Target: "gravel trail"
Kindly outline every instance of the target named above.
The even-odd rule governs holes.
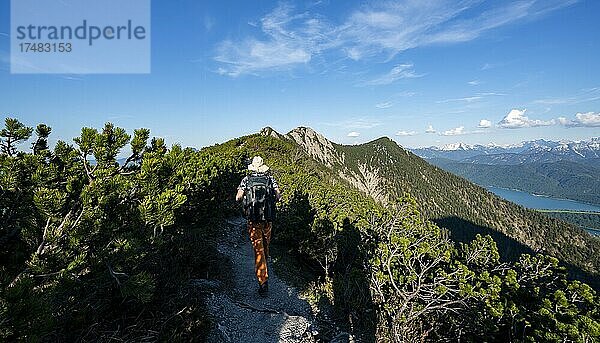
[[[236,342],[261,343],[280,342],[284,343],[301,342],[317,342],[314,336],[318,334],[314,316],[308,303],[299,298],[297,291],[278,278],[273,269],[269,263],[269,292],[267,297],[258,296],[257,290],[258,286],[254,272],[253,253],[246,228],[246,221],[242,218],[233,218],[226,221],[221,242],[218,247],[219,251],[231,260],[233,271],[233,289],[223,289],[207,280],[191,280],[207,288],[214,287],[214,291],[208,296],[207,303],[209,309],[218,324],[209,337],[209,342]]]

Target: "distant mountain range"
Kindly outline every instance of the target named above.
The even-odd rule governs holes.
[[[490,186],[519,189],[527,192],[600,204],[600,138],[593,138],[587,141],[572,142],[568,141],[557,142],[544,140],[537,140],[509,146],[487,145],[469,145],[461,143],[437,147],[413,149],[414,153],[441,168],[483,186]]]
[[[537,140],[525,142],[519,144],[502,146],[494,144],[482,145],[470,145],[462,143],[451,144],[440,147],[416,148],[411,151],[421,157],[427,159],[440,158],[468,163],[499,165],[515,165],[524,163],[543,162],[572,161],[600,166],[600,137],[596,137],[586,141],[562,141],[558,142],[545,140]]]

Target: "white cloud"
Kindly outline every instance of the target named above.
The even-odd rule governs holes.
[[[396,96],[401,97],[411,97],[417,94],[416,92],[407,91],[404,91],[397,93]]]
[[[318,9],[310,7],[298,11],[288,4],[282,3],[254,24],[260,31],[260,38],[252,37],[222,41],[217,46],[215,59],[226,72],[222,74],[234,77],[243,74],[257,74],[264,71],[284,70],[308,63],[316,56],[328,51],[334,51],[356,61],[379,56],[388,61],[400,52],[417,47],[435,44],[448,44],[473,40],[490,30],[518,22],[535,19],[547,13],[572,4],[576,0],[528,0],[508,2],[490,2],[486,9],[477,14],[473,14],[481,5],[481,0],[441,0],[427,1],[408,0],[404,1],[382,1],[359,6],[338,23],[311,12]],[[481,69],[488,69],[491,65],[486,65]]]
[[[407,131],[401,130],[396,133],[396,136],[413,136],[417,134],[417,132],[415,131]]]
[[[461,126],[456,128],[442,132],[439,133],[439,135],[446,136],[453,136],[466,134],[466,132],[464,130],[464,126]]]
[[[575,119],[571,120],[567,119],[568,118],[562,117],[558,118],[559,124],[569,127],[600,127],[600,113],[592,112],[585,113],[578,113],[575,115]]]
[[[393,103],[391,102],[383,102],[375,105],[376,108],[380,109],[384,109],[389,108],[393,106]]]
[[[419,1],[391,2],[384,2],[372,7],[367,7],[354,12],[345,24],[347,28],[342,32],[350,42],[354,42],[349,50],[352,54],[353,58],[358,59],[384,52],[394,55],[399,52],[419,46],[437,43],[451,43],[472,40],[478,36],[487,29],[518,19],[528,13],[526,8],[497,18],[489,18],[489,13],[484,12],[478,17],[460,20],[454,20],[478,2],[468,1],[459,2],[447,0],[425,2]]]
[[[492,126],[492,122],[488,120],[482,119],[479,123],[478,128],[490,128]]]
[[[432,125],[429,125],[427,129],[426,128],[425,133],[436,133],[436,131],[433,127]]]
[[[350,132],[346,135],[349,137],[356,137],[360,136],[360,133],[355,131],[351,131],[353,132]]]
[[[525,114],[526,110],[513,109],[498,123],[498,127],[512,129],[529,127],[548,126],[556,124],[554,120],[547,121],[539,120],[533,120],[528,118]]]
[[[217,55],[214,59],[222,64],[218,73],[234,77],[244,74],[255,74],[262,71],[271,70],[285,70],[297,65],[308,63],[314,55],[327,48],[331,43],[328,37],[328,31],[332,30],[326,22],[315,17],[311,17],[306,14],[293,14],[293,6],[281,3],[278,7],[264,17],[256,24],[267,38],[262,40],[250,38],[240,41],[226,40],[217,45]]]
[[[411,63],[407,63],[394,66],[389,72],[378,77],[365,83],[367,85],[387,85],[392,83],[398,80],[408,78],[415,78],[422,77],[424,74],[416,74],[413,68],[415,66]]]
[[[533,0],[509,2],[492,2],[488,9],[477,15],[470,15],[474,7],[480,5],[481,1],[477,0],[456,1],[452,0],[420,1],[395,1],[379,2],[372,6],[365,6],[353,13],[340,28],[341,36],[349,46],[346,50],[349,56],[355,59],[361,59],[381,53],[385,53],[391,56],[408,49],[431,44],[443,44],[461,42],[472,40],[492,29],[528,19],[532,19],[550,11],[572,4],[575,1],[551,0]]]
[[[482,83],[478,80],[473,80],[466,83],[469,83],[467,84],[474,86],[479,85]]]
[[[230,65],[227,67],[219,67],[219,74],[223,74],[234,77],[244,74],[254,74],[258,71],[272,69],[281,70],[296,64],[303,64],[309,62],[311,58],[311,54],[302,48],[289,46],[279,43],[272,44],[255,41],[246,43],[246,45],[240,46],[230,41],[224,41],[220,47],[220,54],[217,58],[218,61]],[[231,55],[246,55],[240,59],[230,58]]]

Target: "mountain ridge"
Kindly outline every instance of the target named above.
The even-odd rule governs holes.
[[[319,341],[401,342],[424,341],[505,341],[508,336],[517,341],[593,341],[600,337],[597,271],[598,241],[591,241],[569,226],[502,201],[465,180],[438,169],[386,138],[356,146],[336,145],[308,128],[295,130],[289,137],[270,129],[197,150],[165,145],[161,138],[150,139],[149,129],[137,129],[132,139],[125,130],[107,122],[103,129],[84,128],[73,146],[61,141],[51,150],[44,124],[38,124],[38,142],[33,150],[15,155],[0,152],[0,173],[11,188],[1,187],[0,264],[2,287],[0,294],[0,340],[191,341],[250,340],[276,342],[307,341],[311,336]],[[248,158],[262,155],[282,189],[268,262],[274,295],[262,300],[256,294],[254,258],[234,191],[247,171]],[[1,136],[27,136],[32,130],[10,117]],[[129,144],[135,163],[119,165],[116,156]],[[390,202],[386,207],[376,201],[375,191]],[[88,156],[98,161],[93,167]]]
[[[504,248],[502,254],[506,257],[525,251],[544,251],[592,273],[597,273],[600,269],[600,253],[599,243],[585,232],[574,226],[506,201],[498,197],[481,187],[432,165],[390,139],[384,137],[358,145],[343,145],[332,142],[311,128],[301,127],[291,130],[286,136],[276,133],[275,137],[283,138],[297,144],[308,155],[321,162],[329,170],[378,202],[385,205],[407,193],[415,197],[425,216],[442,226],[449,228],[453,236],[459,241],[470,239],[477,233],[492,233]],[[273,131],[267,130],[270,136],[274,135]]]

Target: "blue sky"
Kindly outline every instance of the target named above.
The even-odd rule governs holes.
[[[149,127],[154,135],[185,146],[205,146],[257,131],[267,125],[283,133],[297,126],[310,126],[336,142],[352,144],[387,136],[408,147],[438,145],[457,142],[506,144],[541,138],[579,140],[600,135],[600,19],[600,2],[591,0],[453,1],[315,1],[311,2],[152,0],[152,73],[144,75],[10,75],[9,0],[0,1],[0,114],[13,116],[32,126],[43,121],[54,128],[53,138],[71,141],[83,126],[101,127],[107,120],[130,130],[140,127]]]

